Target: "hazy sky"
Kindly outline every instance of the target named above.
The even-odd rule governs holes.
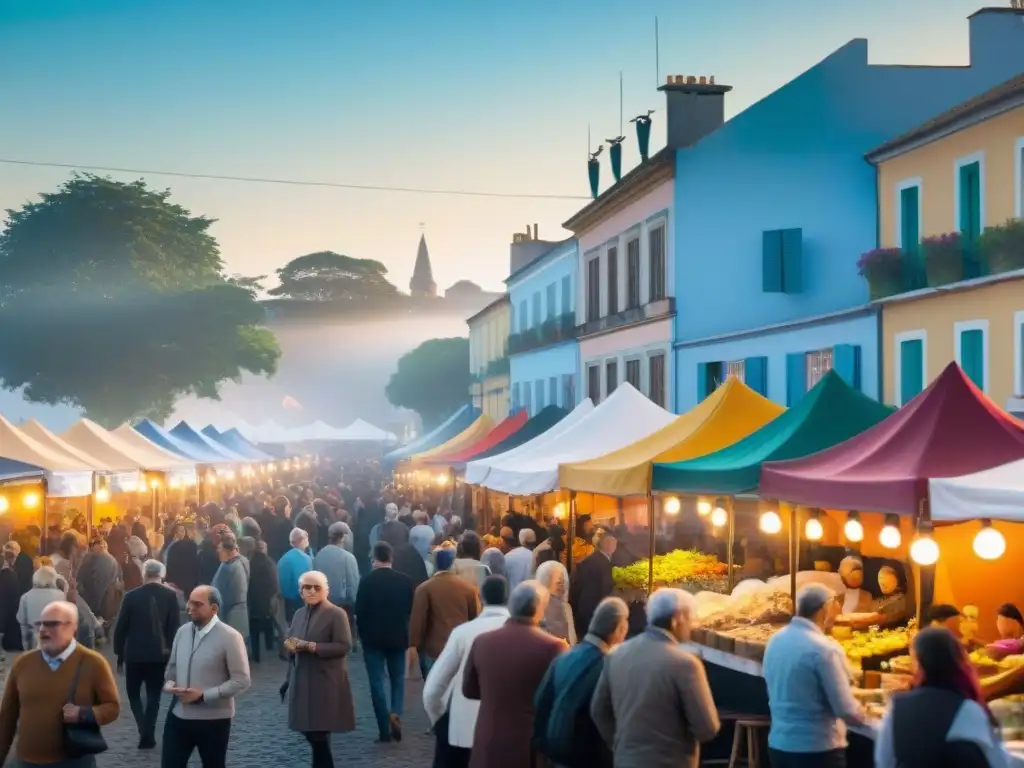
[[[873,63],[967,63],[967,15],[979,7],[977,0],[790,0],[672,1],[538,0],[498,3],[463,0],[352,2],[341,0],[0,0],[0,158],[373,185],[587,196],[585,161],[587,126],[592,125],[594,144],[619,132],[619,70],[625,81],[625,118],[655,107],[655,148],[663,142],[663,96],[655,91],[654,16],[660,17],[660,72],[712,75],[735,88],[727,100],[732,115],[774,90],[853,37],[868,37]],[[381,260],[404,290],[411,274],[421,222],[425,223],[437,283],[443,288],[464,277],[496,289],[507,272],[510,235],[536,221],[545,240],[565,236],[559,225],[585,201],[483,198],[191,180],[152,176],[152,183],[173,188],[177,202],[219,220],[215,228],[230,272],[266,274],[296,255],[324,248]],[[0,165],[0,208],[12,207],[66,179],[67,170]],[[638,162],[631,126],[627,125],[626,169]]]

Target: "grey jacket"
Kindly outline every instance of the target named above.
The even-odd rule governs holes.
[[[220,614],[220,618],[234,628],[245,638],[249,633],[249,619],[247,598],[250,578],[248,561],[239,555],[228,561],[221,563],[212,580],[212,586],[219,591],[223,602]]]
[[[234,697],[246,691],[251,685],[250,669],[244,638],[234,629],[218,619],[205,635],[190,622],[180,627],[175,637],[165,676],[166,680],[184,688],[197,688],[203,690],[203,702],[195,704],[185,704],[177,700],[172,711],[179,718],[186,719],[207,720],[232,718],[235,713]]]

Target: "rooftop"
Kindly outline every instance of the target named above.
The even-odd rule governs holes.
[[[507,304],[509,301],[509,295],[506,293],[499,296],[473,315],[466,319],[467,324],[470,324],[479,319],[486,314],[499,307],[503,304]]]

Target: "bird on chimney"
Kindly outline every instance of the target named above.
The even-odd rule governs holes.
[[[646,115],[640,115],[630,120],[629,122],[634,123],[647,123],[651,122],[651,115],[657,110],[648,110]]]
[[[625,140],[626,136],[620,136],[610,139],[606,139],[605,142],[610,146],[614,146],[619,144]]]
[[[602,153],[604,149],[604,145],[603,144],[598,147],[596,151],[590,154],[590,161],[597,160]]]

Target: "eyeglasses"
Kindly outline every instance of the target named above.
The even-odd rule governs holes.
[[[322,589],[321,585],[315,584],[304,584],[300,586],[300,590],[307,590],[315,592],[320,592]]]
[[[33,622],[36,629],[55,629],[61,626],[68,625],[72,622],[64,620],[45,620]]]

